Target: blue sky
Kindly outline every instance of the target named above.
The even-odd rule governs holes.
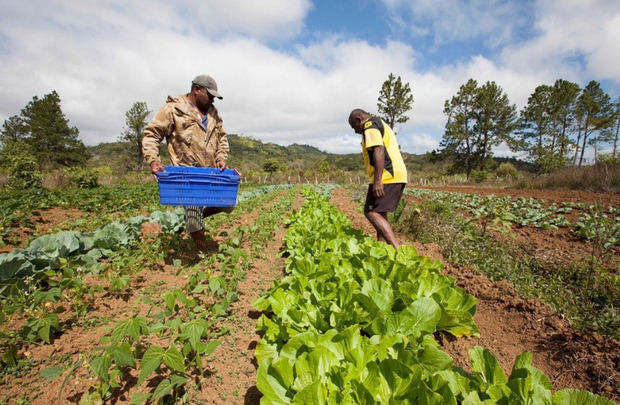
[[[349,111],[357,106],[374,112],[381,84],[391,72],[411,84],[415,102],[408,122],[396,128],[402,148],[411,153],[423,153],[438,147],[446,120],[442,105],[470,78],[498,83],[520,110],[538,84],[552,84],[558,77],[584,85],[591,80],[598,80],[614,100],[620,95],[620,0],[373,0],[345,1],[275,0],[252,1],[248,0],[190,0],[174,2],[153,0],[64,1],[33,0],[26,2],[1,2],[0,9],[0,120],[16,114],[36,95],[40,96],[56,89],[61,96],[63,110],[87,145],[115,141],[124,126],[124,114],[135,101],[145,101],[153,112],[162,106],[167,96],[186,92],[193,77],[204,72],[214,76],[225,99],[216,101],[227,131],[281,144],[304,143],[334,153],[359,152],[359,139],[346,124]],[[507,149],[499,147],[495,154],[508,154]]]

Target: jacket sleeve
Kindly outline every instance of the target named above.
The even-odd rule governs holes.
[[[154,161],[159,160],[159,148],[162,140],[170,135],[173,129],[174,123],[172,114],[166,104],[153,118],[146,127],[144,131],[144,136],[142,142],[142,150],[145,161],[149,165]]]
[[[218,137],[218,141],[217,148],[215,156],[215,162],[224,161],[228,160],[229,145],[226,132],[223,128],[221,118],[218,113],[217,119],[216,130]]]

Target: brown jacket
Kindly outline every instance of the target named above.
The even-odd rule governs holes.
[[[159,146],[165,137],[173,166],[215,167],[215,162],[226,161],[228,157],[229,146],[226,134],[222,126],[222,120],[216,108],[212,105],[207,113],[207,126],[202,125],[201,114],[193,108],[187,99],[187,95],[181,95],[175,98],[168,96],[166,104],[161,108],[145,128],[142,143],[142,149],[145,160],[148,164],[159,159]]]

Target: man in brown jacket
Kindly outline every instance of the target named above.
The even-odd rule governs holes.
[[[214,79],[208,75],[199,75],[192,82],[190,92],[175,98],[168,96],[166,103],[157,113],[144,130],[144,136],[142,142],[143,154],[154,176],[160,171],[164,171],[164,167],[159,158],[159,147],[163,139],[166,139],[172,164],[176,166],[205,167],[215,167],[223,169],[227,167],[226,161],[228,157],[229,146],[226,134],[222,126],[222,120],[217,110],[213,104],[215,98],[223,98],[218,92],[217,85]],[[223,211],[230,212],[233,208],[203,207],[185,207],[185,218],[186,228],[200,251],[207,251],[207,246],[204,233],[204,225],[203,218]]]

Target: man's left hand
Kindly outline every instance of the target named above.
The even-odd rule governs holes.
[[[216,167],[220,169],[222,171],[227,168],[228,168],[226,162],[224,161],[219,161],[217,162],[216,163]],[[242,179],[243,175],[235,169],[230,169],[232,170],[240,177],[241,177]]]

